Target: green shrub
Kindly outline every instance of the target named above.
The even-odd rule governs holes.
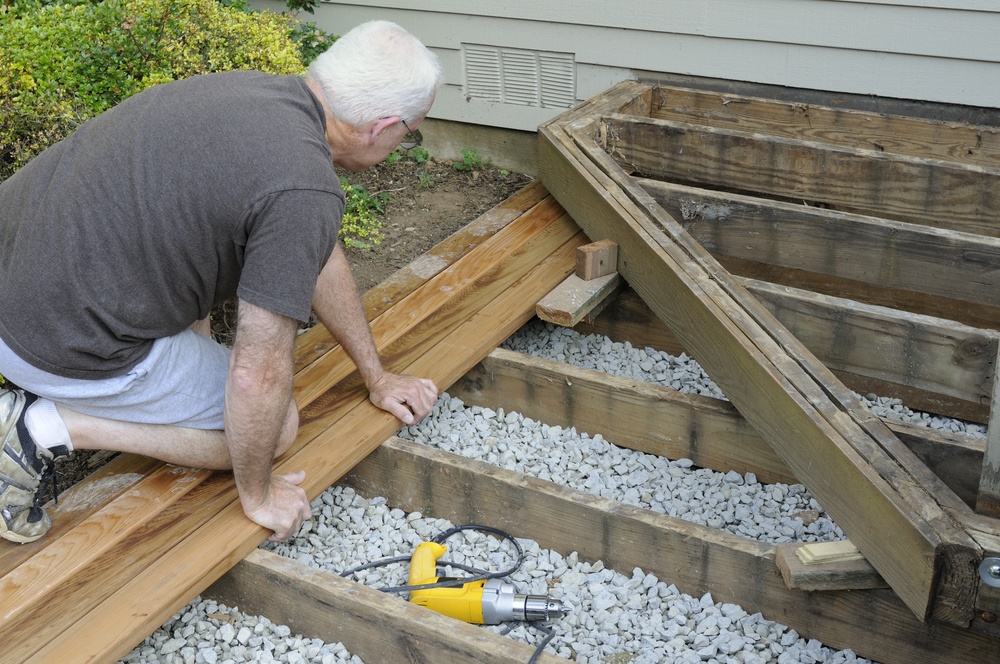
[[[255,69],[279,74],[300,73],[303,69],[288,17],[270,12],[250,13],[209,0],[106,0],[102,2],[46,2],[30,0],[5,6],[6,14],[0,22],[0,180],[4,179],[41,150],[71,133],[78,125],[133,94],[157,84],[204,73],[237,69]]]

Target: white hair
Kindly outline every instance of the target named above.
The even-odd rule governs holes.
[[[307,74],[320,83],[333,115],[344,122],[358,126],[383,118],[398,116],[411,122],[427,112],[443,79],[439,59],[415,37],[395,23],[387,21],[370,21],[354,28],[335,41],[333,45],[311,63]]]

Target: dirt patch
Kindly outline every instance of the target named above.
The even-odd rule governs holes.
[[[365,292],[530,182],[530,178],[487,165],[461,170],[455,168],[454,164],[430,160],[422,163],[407,159],[391,164],[380,164],[364,172],[345,174],[350,183],[365,188],[371,196],[385,195],[382,241],[369,250],[348,249],[348,255],[360,292]],[[116,456],[108,452],[75,452],[71,457],[57,463],[59,489],[68,488]],[[232,339],[235,308],[231,302],[213,311],[213,333],[226,343]]]
[[[531,180],[525,176],[488,166],[467,170],[457,170],[453,164],[430,160],[422,164],[409,160],[390,164],[381,164],[362,173],[351,174],[348,178],[351,183],[365,187],[370,195],[389,194],[382,242],[371,250],[349,250],[349,256],[360,291],[366,291],[527,184]]]

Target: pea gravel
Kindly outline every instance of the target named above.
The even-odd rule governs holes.
[[[694,467],[689,459],[667,459],[614,446],[600,436],[540,423],[516,413],[467,405],[444,393],[424,422],[400,430],[400,436],[467,457],[767,543],[830,541],[846,537],[801,484],[760,484],[752,473],[718,472]],[[570,614],[547,624],[556,634],[545,650],[583,664],[655,663],[790,664],[869,662],[848,650],[832,650],[758,614],[749,614],[737,605],[714,602],[711,596],[692,597],[641,569],[617,570],[542,548],[531,540],[519,540],[526,552],[525,564],[509,579],[522,592],[551,595],[575,607]],[[409,555],[416,545],[453,525],[390,507],[382,497],[361,497],[349,489],[334,486],[313,501],[313,517],[292,541],[261,546],[333,573],[386,557]],[[253,661],[310,662],[361,662],[341,646],[292,636],[287,629],[198,598],[122,661],[129,662],[219,663]],[[506,348],[612,374],[724,399],[723,393],[692,358],[668,354],[533,321],[503,344]],[[510,566],[509,544],[479,533],[466,532],[449,538],[447,560],[496,571]],[[861,399],[877,415],[933,428],[984,437],[985,427],[912,411],[897,400],[869,394]],[[358,572],[353,578],[374,588],[406,583],[405,563]],[[536,645],[545,637],[534,625],[485,627]],[[460,576],[465,572],[445,568],[444,574]]]

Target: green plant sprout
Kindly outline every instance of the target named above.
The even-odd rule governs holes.
[[[339,236],[341,240],[347,247],[363,249],[371,249],[380,243],[382,223],[380,218],[385,212],[385,204],[390,196],[384,192],[373,196],[362,186],[351,184],[342,176],[340,180],[345,195],[346,205]]]
[[[454,163],[454,168],[459,171],[468,172],[474,170],[483,164],[483,160],[477,153],[476,149],[463,149],[462,152],[463,157],[462,161]]]

